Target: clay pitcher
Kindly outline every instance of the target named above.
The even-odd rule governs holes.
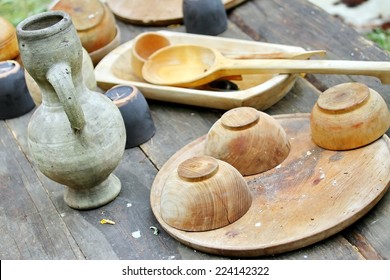
[[[28,142],[31,154],[36,164],[43,174],[55,181],[66,186],[64,200],[70,207],[78,209],[89,209],[101,206],[113,200],[120,192],[121,184],[118,178],[111,173],[119,163],[123,154],[126,137],[124,124],[120,113],[116,106],[104,95],[89,90],[86,86],[82,76],[82,47],[69,15],[61,11],[51,11],[32,16],[21,22],[17,27],[17,34],[22,61],[26,69],[39,86],[42,94],[42,104],[34,113],[28,125]]]

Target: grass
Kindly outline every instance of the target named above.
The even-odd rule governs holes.
[[[385,30],[380,28],[376,28],[371,32],[365,34],[366,37],[374,42],[383,49],[389,51],[390,51],[390,29]]]
[[[15,26],[24,19],[30,16],[47,10],[48,5],[53,1],[51,0],[0,0],[0,16],[3,17],[9,21]]]
[[[48,5],[54,0],[0,0],[0,15],[8,20],[15,26],[21,21],[27,17],[47,10]],[[390,29],[385,30],[377,28],[371,32],[364,34],[364,36],[375,43],[380,47],[385,50],[390,51]]]

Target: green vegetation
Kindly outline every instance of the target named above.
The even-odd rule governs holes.
[[[0,15],[10,21],[15,26],[21,21],[27,17],[31,15],[39,13],[45,11],[50,3],[54,0],[0,0]],[[371,32],[364,34],[368,39],[373,41],[379,46],[385,50],[390,51],[390,29],[386,30],[380,28],[376,28]]]
[[[379,46],[384,49],[388,51],[390,51],[390,29],[385,30],[380,28],[377,28],[373,30],[373,31],[366,34],[365,33],[366,37],[374,42]]]
[[[47,10],[48,5],[53,1],[51,0],[0,0],[0,16],[4,17],[9,21],[15,26],[21,21],[27,17]]]

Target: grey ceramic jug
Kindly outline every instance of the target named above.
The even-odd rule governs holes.
[[[121,187],[121,182],[112,172],[119,163],[123,155],[126,138],[125,129],[122,117],[118,109],[108,98],[101,94],[90,90],[86,86],[81,72],[82,58],[82,47],[69,15],[61,11],[51,11],[32,16],[21,22],[17,27],[17,34],[22,61],[27,71],[39,86],[42,94],[42,103],[34,113],[28,125],[28,142],[31,154],[35,163],[43,174],[55,181],[66,186],[64,200],[70,207],[78,209],[89,209],[101,206],[111,201],[119,194]]]

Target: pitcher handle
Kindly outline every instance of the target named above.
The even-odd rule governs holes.
[[[77,100],[76,95],[76,91],[73,83],[71,74],[71,70],[68,64],[64,63],[59,63],[52,66],[48,71],[46,77],[49,82],[53,87],[62,105],[70,123],[72,129],[76,130],[80,130],[84,127],[85,123],[85,119],[84,114],[80,105]]]

